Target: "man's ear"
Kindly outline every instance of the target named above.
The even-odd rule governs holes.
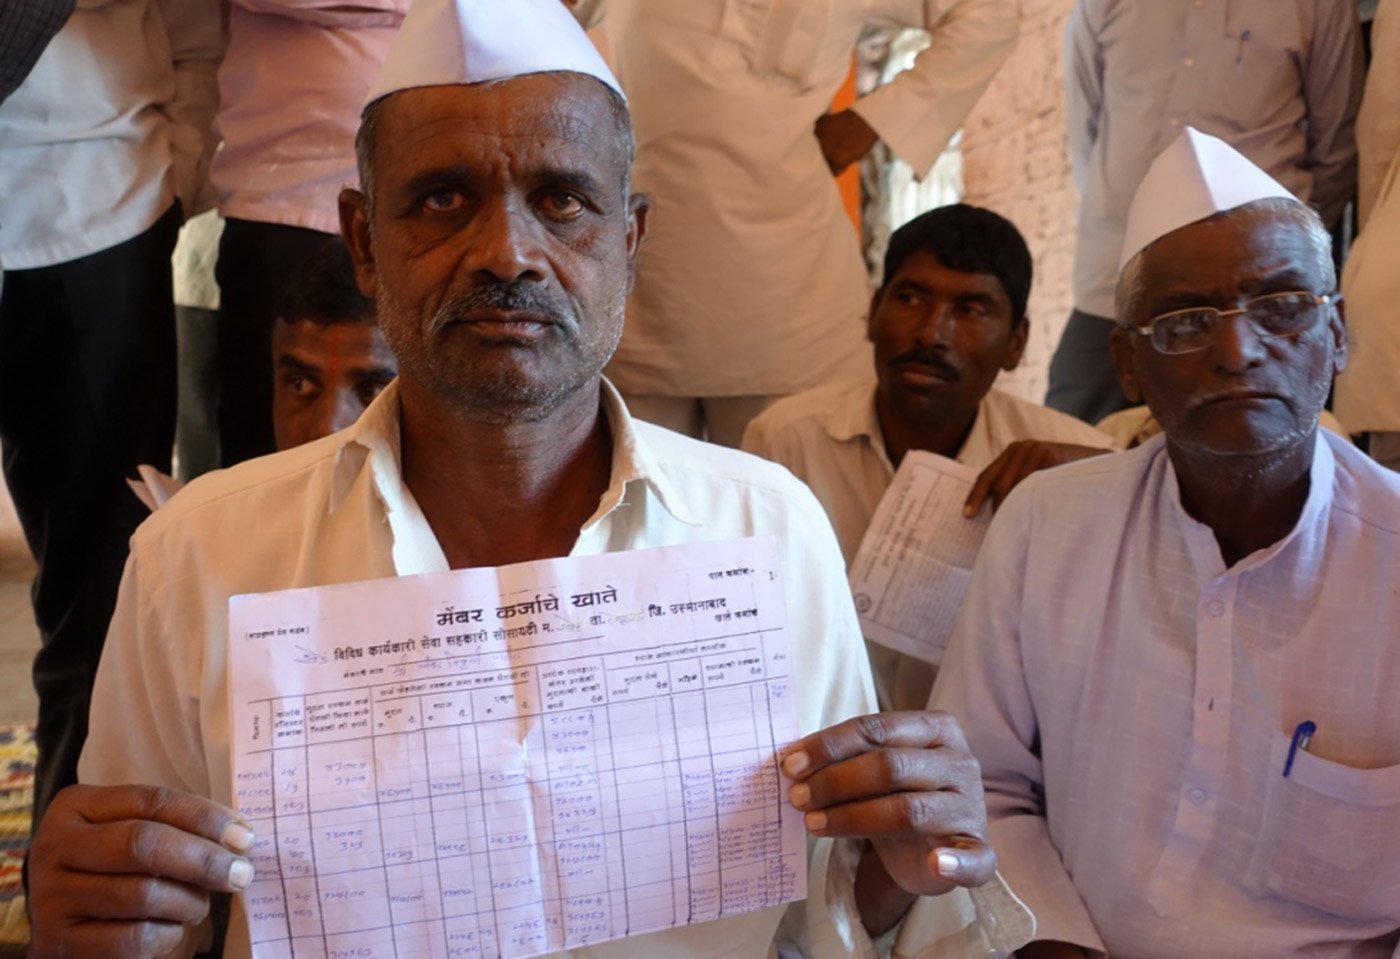
[[[372,240],[368,199],[361,191],[351,188],[344,188],[339,195],[338,202],[341,231],[354,266],[357,286],[362,294],[371,299],[377,299],[377,273]]]
[[[1329,331],[1333,337],[1334,345],[1334,377],[1342,372],[1346,368],[1348,357],[1348,336],[1345,317],[1345,300],[1339,296],[1333,304],[1329,315]]]
[[[882,299],[884,292],[884,286],[876,289],[872,296],[871,301],[866,320],[866,339],[870,342],[874,343],[873,330],[873,326],[878,307]]]
[[[1016,369],[1022,359],[1029,337],[1031,324],[1028,317],[1023,316],[1015,324],[1008,342],[1006,354],[1002,366],[1002,370],[1009,371]]]
[[[1135,363],[1135,352],[1139,335],[1128,329],[1116,325],[1111,333],[1110,348],[1113,361],[1123,393],[1134,404],[1143,404],[1143,394],[1136,374]]]
[[[643,193],[634,193],[628,197],[628,215],[626,239],[629,277],[628,288],[630,292],[635,275],[637,257],[646,234],[651,202],[650,195]]]

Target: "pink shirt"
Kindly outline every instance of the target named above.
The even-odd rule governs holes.
[[[212,176],[222,216],[303,227],[330,233],[338,233],[337,195],[343,187],[358,184],[353,147],[363,101],[408,6],[408,0],[356,0],[353,5],[330,0],[232,0],[229,22],[229,46],[219,73],[221,107],[215,125],[224,143],[213,161]]]

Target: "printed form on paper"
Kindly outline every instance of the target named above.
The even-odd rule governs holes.
[[[754,538],[234,597],[230,602],[230,680],[237,805],[256,831],[255,880],[244,895],[255,957],[527,957],[774,906],[806,896],[806,842],[800,814],[786,800],[776,753],[797,738],[784,595],[772,538]]]
[[[848,577],[865,639],[936,665],[940,663],[971,578],[971,572],[991,517],[989,506],[970,519],[963,516],[963,505],[977,478],[977,472],[953,460],[925,451],[912,451],[904,457],[863,538]]]

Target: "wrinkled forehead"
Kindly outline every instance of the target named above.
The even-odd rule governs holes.
[[[605,86],[592,77],[571,73],[548,73],[466,85],[450,85],[410,88],[385,97],[379,107],[374,155],[375,176],[390,176],[430,159],[433,163],[454,155],[462,162],[520,161],[527,158],[567,158],[568,163],[606,170],[626,161],[619,153],[619,122]]]
[[[1269,288],[1306,289],[1321,293],[1329,283],[1323,271],[1331,250],[1319,247],[1320,239],[1304,211],[1277,204],[1250,204],[1186,225],[1158,239],[1141,253],[1139,282],[1148,302],[1161,297],[1229,298]]]

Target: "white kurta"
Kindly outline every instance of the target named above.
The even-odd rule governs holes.
[[[1349,428],[1359,431],[1400,431],[1400,267],[1395,252],[1400,246],[1400,7],[1393,0],[1377,9],[1372,36],[1374,57],[1357,123],[1356,136],[1360,158],[1357,213],[1361,232],[1348,258],[1341,285],[1346,298],[1347,324],[1352,347],[1347,369],[1336,382],[1336,409]]]
[[[894,469],[887,452],[877,416],[874,383],[868,378],[806,392],[781,401],[754,421],[745,434],[742,448],[784,465],[812,488],[832,522],[849,569],[878,505],[893,480]],[[955,459],[973,470],[983,470],[1013,442],[1033,439],[1108,448],[1112,445],[1108,437],[1074,417],[993,389],[984,397],[972,427]],[[938,668],[934,665],[873,642],[867,644],[879,705],[886,710],[924,709]]]
[[[1001,507],[985,544],[932,701],[960,717],[984,774],[994,843],[1006,878],[1038,915],[1038,938],[1067,940],[1124,959],[1400,958],[1400,563],[1400,476],[1377,466],[1339,437],[1318,432],[1309,495],[1295,528],[1279,542],[1226,568],[1212,531],[1186,514],[1161,436],[1128,453],[1081,462],[1031,478]],[[1293,732],[1304,721],[1316,722],[1317,731],[1286,779],[1282,774]]]
[[[0,269],[18,270],[57,265],[112,247],[145,232],[178,199],[189,217],[213,204],[207,178],[214,142],[209,128],[218,102],[215,71],[224,44],[222,16],[217,0],[83,0],[37,61],[33,71],[0,108]]]
[[[928,170],[1010,51],[1016,37],[1016,4],[1007,0],[584,0],[580,14],[590,24],[603,15],[616,73],[627,93],[639,137],[634,186],[655,198],[623,338],[608,373],[624,393],[695,397],[785,394],[857,374],[869,366],[863,323],[869,304],[868,282],[859,245],[813,131],[849,72],[854,44],[868,23],[929,28],[934,40],[910,71],[856,103],[855,109],[893,150],[919,172]]]
[[[227,673],[227,600],[235,594],[447,570],[445,556],[399,471],[398,393],[392,385],[351,428],[311,444],[209,475],[193,483],[137,530],[94,691],[90,732],[78,771],[83,782],[161,784],[232,804]],[[873,709],[873,696],[837,548],[828,523],[810,493],[783,471],[740,453],[702,444],[633,420],[609,387],[603,399],[614,437],[612,481],[571,552],[571,556],[762,534],[775,534],[783,562],[801,734]],[[899,933],[901,955],[926,946],[949,956],[985,956],[990,941],[1009,951],[1028,936],[1028,916],[999,882],[982,890],[925,900]],[[855,845],[817,842],[811,860],[810,899],[789,909],[785,929],[814,956],[875,955],[861,929],[851,894]],[[573,956],[599,958],[768,956],[785,915],[782,907],[575,951]],[[226,956],[247,959],[246,927],[238,912]]]

